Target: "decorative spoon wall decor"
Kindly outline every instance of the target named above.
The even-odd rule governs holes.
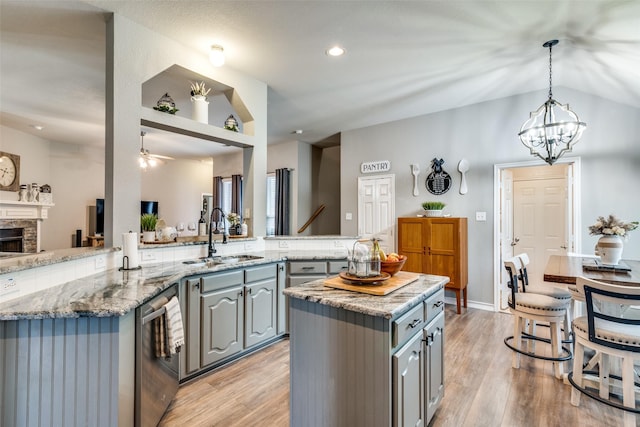
[[[465,195],[468,191],[466,177],[466,173],[469,169],[470,166],[468,160],[463,158],[464,159],[461,159],[458,165],[458,170],[461,174],[460,194]]]

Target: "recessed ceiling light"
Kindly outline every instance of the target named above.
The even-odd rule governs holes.
[[[40,131],[43,130],[44,127],[40,125],[28,125],[31,127],[35,129]]]
[[[225,62],[224,49],[222,46],[218,45],[212,45],[210,49],[210,54],[209,58],[211,63],[215,66],[218,67],[222,66]]]
[[[335,56],[333,57],[341,56],[346,53],[345,49],[339,46],[333,46],[325,51],[328,56]]]

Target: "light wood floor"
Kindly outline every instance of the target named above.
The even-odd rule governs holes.
[[[511,352],[503,343],[503,338],[512,333],[512,319],[510,315],[470,309],[460,315],[455,315],[455,307],[447,305],[445,333],[445,397],[431,424],[432,427],[487,426],[593,427],[621,426],[623,412],[583,396],[579,408],[570,405],[571,386],[554,378],[551,363],[522,356],[520,370],[511,368]],[[159,426],[165,427],[174,426],[244,426],[285,427],[289,425],[289,363],[289,341],[284,340],[215,372],[182,386]]]

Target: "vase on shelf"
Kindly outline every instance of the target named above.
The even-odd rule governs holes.
[[[204,95],[195,95],[191,97],[192,107],[192,119],[199,122],[203,123],[208,124],[208,107],[209,103]]]
[[[622,257],[623,247],[623,242],[621,237],[616,235],[606,235],[599,238],[597,246],[597,251],[602,263],[606,265],[617,265]]]

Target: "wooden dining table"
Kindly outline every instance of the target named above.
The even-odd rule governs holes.
[[[618,269],[607,268],[599,270],[594,270],[593,267],[597,259],[588,257],[576,256],[551,255],[544,270],[544,281],[576,285],[576,278],[580,276],[612,284],[635,286],[640,286],[640,260],[623,260],[620,265],[629,267],[631,271],[625,271]],[[585,264],[593,268],[584,268]]]

